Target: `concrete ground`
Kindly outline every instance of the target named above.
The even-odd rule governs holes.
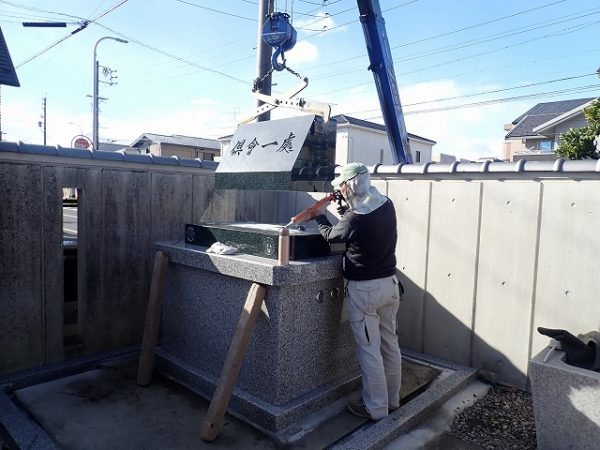
[[[200,436],[200,430],[209,402],[176,383],[156,374],[151,385],[143,388],[136,385],[137,361],[101,363],[100,367],[77,374],[19,389],[11,393],[12,401],[34,419],[61,449],[125,449],[129,450],[226,448],[231,449],[272,449],[283,448],[270,438],[237,418],[226,414],[221,433],[213,443],[205,443]],[[291,449],[358,448],[351,438],[355,435],[368,435],[370,430],[387,426],[381,421],[376,424],[354,416],[345,409],[346,399],[342,399],[306,420],[300,427],[308,431],[300,440],[284,447]],[[481,394],[486,386],[475,381],[447,401],[431,416],[402,436],[387,445],[388,450],[413,449],[476,449],[445,434],[454,416],[473,401],[475,392]],[[405,406],[419,402],[418,392],[426,392],[431,381],[441,372],[405,360],[403,371],[403,396],[407,401],[412,398]],[[397,417],[389,416],[390,421],[403,421],[401,414]],[[356,397],[361,394],[357,392],[352,395]]]
[[[387,446],[384,450],[478,450],[480,447],[451,436],[448,432],[455,416],[486,395],[491,385],[478,381],[473,381],[458,393],[446,401],[433,415]]]

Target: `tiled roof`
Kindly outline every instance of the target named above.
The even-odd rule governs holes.
[[[21,142],[16,143],[14,142],[0,141],[0,156],[3,152],[27,154],[36,154],[50,156],[76,158],[84,160],[93,160],[118,161],[126,163],[147,164],[154,164],[185,167],[202,168],[214,170],[218,166],[218,162],[201,160],[197,158],[193,159],[180,158],[176,156],[167,157],[165,156],[157,156],[150,154],[129,154],[122,151],[111,152],[98,150],[67,148],[59,146],[54,147],[32,144],[28,144]]]
[[[331,117],[339,123],[346,123],[373,129],[381,131],[387,131],[385,125],[372,122],[360,119],[343,114]],[[431,140],[411,133],[407,133],[409,138],[422,140],[436,145],[436,141]]]
[[[8,85],[12,86],[19,87],[20,85],[8,48],[1,29],[0,30],[0,84],[4,85]]]
[[[546,173],[555,177],[557,173],[588,173],[600,176],[600,160],[569,160],[557,159],[553,161],[530,161],[520,160],[516,162],[497,162],[489,160],[482,162],[463,162],[455,161],[449,164],[443,163],[428,162],[423,164],[407,164],[385,165],[379,164],[369,167],[369,171],[375,175],[391,176],[398,175],[421,176],[445,174],[453,174],[460,178],[472,174],[499,174]],[[219,163],[215,161],[202,161],[198,159],[185,159],[174,156],[170,157],[156,156],[148,154],[127,154],[123,152],[108,152],[69,148],[44,146],[40,145],[0,141],[0,160],[3,153],[37,154],[52,157],[66,157],[90,160],[120,161],[124,164],[132,163],[189,167],[215,170]],[[341,169],[339,165],[335,170],[337,175]]]
[[[144,133],[132,143],[130,147],[135,148],[144,148],[153,143],[168,144],[211,149],[220,150],[220,145],[219,141],[213,139],[209,139],[178,135],[174,135],[168,136],[150,133]]]
[[[513,121],[512,124],[516,126],[506,134],[505,139],[516,138],[531,136],[538,136],[539,134],[533,131],[533,129],[551,120],[560,115],[577,108],[585,104],[595,98],[584,98],[582,99],[577,99],[543,103],[539,103]]]
[[[506,138],[516,138],[528,136],[537,136],[538,134],[532,131],[536,127],[552,119],[558,115],[555,114],[541,114],[537,115],[529,116],[524,116],[521,121],[508,133],[507,132]]]
[[[127,145],[108,143],[104,142],[100,142],[98,148],[99,151],[109,151],[113,152],[121,150],[127,148]]]
[[[564,113],[580,106],[594,99],[594,97],[589,98],[576,99],[553,102],[539,103],[526,112],[515,119],[512,123],[516,124],[524,118],[522,117],[543,114],[549,114],[558,115]]]

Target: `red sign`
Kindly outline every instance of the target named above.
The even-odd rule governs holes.
[[[83,136],[77,136],[73,139],[72,144],[73,148],[86,149],[90,148],[91,146],[91,142],[87,137]]]

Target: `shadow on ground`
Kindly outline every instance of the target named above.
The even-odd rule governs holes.
[[[251,448],[270,449],[282,448],[267,436],[249,425],[228,414],[225,418],[220,436],[212,443],[203,442],[200,436],[201,423],[209,406],[209,402],[178,384],[156,373],[150,387],[140,387],[136,385],[137,361],[105,363],[96,369],[14,391],[14,401],[29,413],[63,450],[82,449],[142,449],[146,450],[172,448],[177,449],[247,449]],[[358,428],[365,426],[366,420],[352,415],[344,409],[345,401],[341,401],[336,412],[295,444],[284,447],[291,449],[313,449],[326,448]],[[434,368],[404,361],[402,394],[405,403],[427,388],[440,372]]]

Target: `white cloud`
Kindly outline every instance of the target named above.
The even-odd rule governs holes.
[[[476,159],[483,156],[492,156],[501,157],[503,140],[505,133],[503,126],[530,107],[521,103],[500,103],[482,107],[458,108],[445,111],[414,113],[419,111],[469,103],[469,98],[460,98],[450,101],[434,101],[439,99],[462,96],[473,91],[474,85],[460,85],[454,80],[438,80],[403,87],[400,92],[407,130],[411,133],[436,141],[434,151],[445,153],[468,159]],[[378,96],[373,85],[366,84],[345,91],[335,96],[334,114],[348,114],[358,118],[383,123]]]
[[[287,65],[293,68],[297,65],[301,65],[307,63],[313,64],[318,62],[320,54],[318,47],[308,41],[304,40],[304,41],[297,42],[295,46],[289,51],[285,53],[287,61]]]
[[[518,102],[500,103],[482,107],[460,108],[445,111],[414,113],[422,110],[470,103],[470,98],[461,98],[450,101],[431,101],[433,100],[464,95],[473,91],[477,86],[461,85],[454,80],[437,80],[402,87],[400,94],[405,114],[405,120],[408,131],[435,141],[434,151],[471,159],[475,159],[481,156],[501,156],[502,144],[505,133],[503,126],[531,107],[531,103]],[[233,133],[237,122],[254,110],[255,101],[248,95],[244,97],[236,97],[236,103],[222,102],[210,97],[201,97],[189,99],[186,105],[167,106],[158,102],[154,108],[147,108],[131,113],[118,109],[110,110],[110,104],[106,104],[100,116],[100,140],[116,139],[119,143],[128,144],[144,132],[150,132],[169,135],[176,134],[213,138]],[[331,102],[333,114],[348,114],[361,119],[382,123],[379,100],[373,83],[365,83],[350,89],[339,90],[333,82],[329,84],[334,93],[317,98],[306,91],[298,95],[312,101]],[[43,144],[43,133],[37,125],[41,114],[41,103],[23,100],[2,103],[2,128],[5,140]],[[48,108],[47,127],[47,145],[70,146],[73,137],[82,132],[91,138],[91,112],[75,112],[64,109],[51,103]],[[310,43],[305,48],[302,40],[298,47],[301,56],[307,60],[319,53]],[[272,114],[273,119],[299,114],[296,110],[277,108]],[[409,106],[416,102],[433,102]]]
[[[211,98],[198,98],[190,101],[188,106],[168,110],[159,106],[155,109],[142,111],[135,115],[116,117],[110,114],[99,114],[99,134],[101,142],[115,140],[120,144],[128,144],[145,132],[169,135],[177,134],[200,137],[214,137],[229,134],[234,130],[235,116],[231,111],[227,113],[222,112],[223,107]],[[2,137],[8,141],[22,141],[28,143],[43,144],[43,131],[36,125],[40,118],[40,105],[21,103],[3,104],[3,129],[6,134]],[[48,146],[60,145],[69,148],[74,137],[82,133],[91,139],[92,119],[91,112],[86,114],[74,114],[56,107],[47,111],[46,140]]]

